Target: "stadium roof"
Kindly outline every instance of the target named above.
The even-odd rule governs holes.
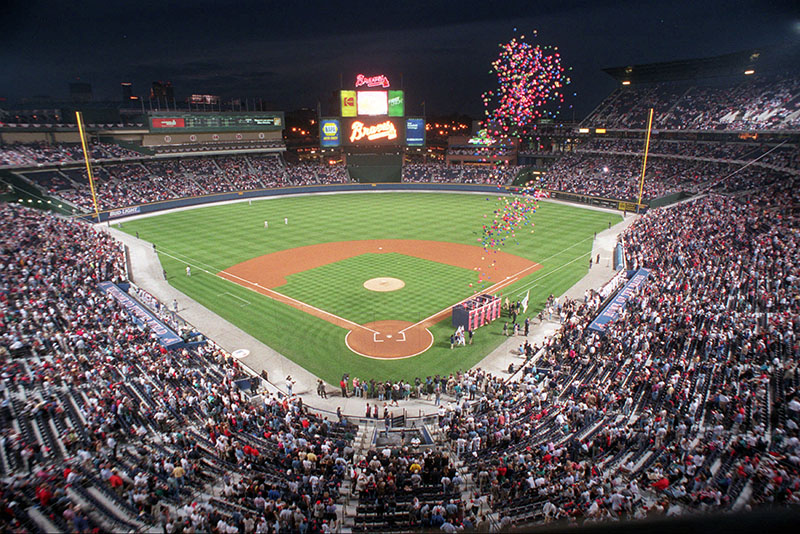
[[[648,83],[733,76],[742,75],[747,69],[762,70],[772,70],[779,69],[781,64],[786,63],[786,51],[759,49],[750,49],[718,56],[647,64],[610,67],[602,70],[620,82],[627,81],[634,83]]]

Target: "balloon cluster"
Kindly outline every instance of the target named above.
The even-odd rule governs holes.
[[[491,218],[491,221],[486,221],[482,228],[481,244],[486,251],[495,250],[505,245],[507,241],[516,240],[517,234],[527,226],[533,227],[534,223],[530,220],[538,206],[538,193],[533,183],[530,182],[523,187],[510,188],[512,195],[496,197],[496,205],[492,213],[483,215],[485,219]],[[488,196],[486,201],[491,201]]]
[[[529,228],[531,234],[535,223],[531,219],[538,207],[538,201],[543,195],[536,186],[536,181],[529,181],[521,187],[509,188],[510,196],[486,197],[486,201],[490,202],[494,200],[495,204],[491,212],[483,215],[482,235],[478,240],[486,253],[496,253],[502,247],[512,241],[518,244],[519,237]],[[478,283],[483,287],[491,278],[492,271],[496,266],[496,259],[475,268],[479,275]],[[488,261],[485,256],[481,259]]]
[[[497,138],[518,137],[528,135],[536,126],[536,120],[542,118],[555,118],[564,102],[564,89],[571,81],[565,73],[557,47],[549,46],[532,45],[525,40],[525,35],[520,36],[500,45],[500,54],[492,64],[491,74],[496,74],[498,85],[497,90],[483,93],[483,101],[486,115],[485,124],[492,136]]]

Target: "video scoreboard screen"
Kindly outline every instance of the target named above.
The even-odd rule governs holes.
[[[154,133],[169,132],[221,132],[262,131],[278,131],[284,128],[284,117],[282,112],[218,113],[182,113],[178,112],[172,113],[165,112],[149,114],[149,130]]]
[[[425,121],[420,118],[409,118],[405,116],[405,99],[403,90],[392,89],[389,78],[384,75],[366,76],[359,74],[355,80],[355,89],[340,89],[340,116],[335,118],[323,118],[320,122],[320,147],[325,148],[331,147],[398,146],[409,146],[420,147],[425,145]]]

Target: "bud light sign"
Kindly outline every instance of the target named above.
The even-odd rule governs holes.
[[[425,142],[425,123],[424,119],[418,118],[408,118],[406,121],[406,142],[407,146],[424,146]]]
[[[335,119],[323,119],[320,123],[320,141],[321,147],[336,147],[340,146],[340,127],[339,120]]]

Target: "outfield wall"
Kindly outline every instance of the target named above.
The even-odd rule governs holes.
[[[290,187],[267,189],[260,189],[237,192],[221,193],[156,202],[103,211],[99,215],[99,221],[104,222],[135,215],[148,214],[167,210],[235,200],[266,198],[302,194],[383,191],[406,192],[410,191],[453,192],[466,192],[490,194],[504,194],[519,191],[519,187],[475,184],[435,183],[406,183],[389,182],[361,184],[357,183]],[[636,205],[622,201],[597,197],[552,191],[550,198],[608,209],[635,211]],[[87,221],[97,222],[93,214],[84,214],[77,217]],[[647,210],[643,204],[639,213],[643,213]]]
[[[136,215],[153,213],[170,209],[204,205],[217,202],[248,199],[253,199],[303,194],[379,191],[437,191],[470,192],[492,194],[512,192],[518,188],[510,186],[467,184],[396,183],[376,183],[374,184],[344,184],[305,186],[251,190],[239,192],[221,193],[156,202],[103,211],[99,213],[101,222]],[[91,222],[97,222],[93,214],[83,214],[78,217]]]

